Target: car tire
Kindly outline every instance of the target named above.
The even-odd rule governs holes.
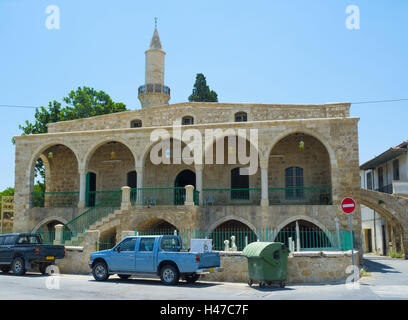
[[[178,283],[180,276],[180,274],[176,267],[170,264],[166,264],[168,265],[164,265],[160,270],[160,278],[163,284],[168,285],[175,285]]]
[[[127,280],[131,275],[122,274],[118,274],[119,278],[123,280]]]
[[[17,257],[13,260],[11,268],[14,275],[19,276],[24,275],[26,270],[25,269],[25,263],[23,258],[21,257]]]
[[[47,273],[47,268],[49,265],[50,264],[43,263],[39,265],[39,269],[40,273],[42,273],[44,275],[48,274]]]
[[[10,266],[5,266],[7,267],[1,267],[1,271],[4,273],[8,273],[10,270],[11,269]]]
[[[92,273],[95,280],[100,281],[106,281],[109,277],[109,273],[108,268],[105,262],[100,261],[100,262],[95,263],[92,269]]]
[[[192,284],[196,282],[200,277],[200,275],[195,273],[191,275],[187,275],[186,274],[185,279],[187,282],[187,283]]]

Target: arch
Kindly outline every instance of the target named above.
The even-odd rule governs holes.
[[[131,143],[127,140],[120,137],[104,137],[99,140],[90,148],[88,150],[84,156],[82,160],[81,167],[85,169],[85,171],[87,170],[89,162],[95,152],[102,146],[107,143],[112,142],[116,142],[120,143],[129,149],[134,159],[134,160],[136,164],[137,156],[134,149],[133,148]]]
[[[143,233],[141,234],[146,234],[150,232],[154,233],[173,234],[175,230],[179,231],[179,230],[176,226],[165,219],[163,218],[154,217],[147,220],[145,220],[137,224],[136,231]]]
[[[256,229],[254,225],[247,220],[238,216],[228,215],[218,220],[211,224],[209,228],[205,231],[209,233],[210,233],[214,231],[217,227],[228,221],[233,220],[235,220],[242,223],[246,225],[254,232],[256,232]]]
[[[141,160],[141,165],[144,167],[146,165],[146,161],[149,154],[152,148],[157,144],[161,142],[165,142],[169,139],[171,144],[172,142],[172,141],[176,140],[180,142],[181,146],[185,145],[186,144],[182,141],[178,139],[173,138],[173,137],[169,132],[169,136],[168,137],[164,139],[160,139],[157,141],[149,141],[149,142],[146,146],[143,151],[143,154]]]
[[[70,143],[65,142],[61,139],[56,139],[51,142],[49,142],[36,148],[37,149],[33,152],[33,156],[31,156],[29,164],[27,168],[26,176],[31,180],[33,180],[31,178],[34,173],[34,169],[36,160],[41,157],[42,153],[47,150],[47,149],[56,145],[62,145],[71,150],[75,156],[75,157],[77,161],[78,169],[80,166],[79,154],[75,147]]]
[[[329,155],[330,161],[331,166],[337,168],[338,166],[337,158],[333,149],[329,143],[324,136],[312,130],[305,128],[300,129],[296,128],[291,128],[284,131],[280,134],[272,138],[271,142],[268,148],[266,153],[267,159],[276,145],[283,139],[287,137],[296,133],[302,133],[311,136],[320,142],[326,149]]]
[[[53,221],[57,221],[64,225],[65,225],[69,222],[67,220],[61,217],[57,216],[51,216],[46,218],[45,218],[38,223],[32,230],[32,232],[35,232],[39,230],[43,226],[48,223]]]
[[[308,216],[303,215],[299,215],[297,216],[293,216],[286,219],[275,228],[275,234],[277,234],[286,226],[298,220],[304,220],[311,223],[315,225],[325,232],[326,235],[329,235],[329,231],[326,226],[325,226],[317,220]]]

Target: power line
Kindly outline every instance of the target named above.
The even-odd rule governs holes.
[[[399,99],[381,100],[362,101],[354,102],[349,102],[354,105],[359,104],[366,104],[385,103],[390,103],[397,102],[408,101],[408,98],[403,98]],[[31,106],[13,105],[9,105],[3,104],[5,105],[0,105],[0,108],[17,108],[36,109],[40,107]],[[134,108],[136,107],[128,106],[130,108]]]

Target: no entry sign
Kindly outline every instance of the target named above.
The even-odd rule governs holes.
[[[344,213],[349,214],[351,214],[355,209],[356,205],[355,201],[351,198],[345,198],[341,203],[341,207]]]

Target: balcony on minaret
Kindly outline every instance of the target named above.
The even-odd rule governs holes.
[[[147,84],[140,86],[138,89],[138,94],[153,93],[160,93],[168,95],[170,98],[170,88],[161,84]]]

